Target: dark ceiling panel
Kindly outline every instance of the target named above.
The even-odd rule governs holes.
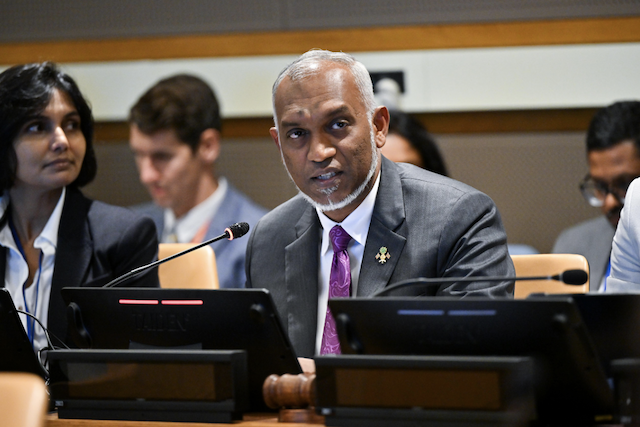
[[[624,16],[640,14],[640,1],[636,0],[431,0],[395,0],[391,2],[387,0],[327,0],[323,1],[307,0],[286,0],[287,25],[289,29],[310,28],[335,28],[355,26],[376,26],[410,24],[467,23],[528,20],[541,19],[556,19]]]
[[[201,34],[279,30],[282,26],[279,0],[244,0],[222,1],[198,0],[155,0],[151,1],[125,0],[24,0],[18,1],[0,0],[0,42],[6,42],[131,37],[190,34]]]

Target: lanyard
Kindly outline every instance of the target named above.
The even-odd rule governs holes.
[[[209,227],[210,223],[209,221],[205,221],[205,222],[200,228],[192,239],[190,243],[200,243],[204,241],[204,238]]]
[[[606,292],[607,288],[607,282],[609,275],[610,277],[611,269],[611,260],[609,257],[609,259],[606,270],[604,276],[603,281],[604,279],[604,284],[603,291]]]
[[[39,286],[42,269],[43,252],[40,251],[38,268],[35,291],[35,300],[32,313],[30,309],[26,296],[26,292],[28,277],[22,285],[22,291],[24,302],[26,312],[35,316],[37,311],[39,292]],[[26,256],[22,245],[15,229],[11,216],[9,216],[9,226],[15,242],[26,263]],[[27,323],[27,334],[31,344],[33,347],[35,332],[35,320],[28,315],[26,319]]]

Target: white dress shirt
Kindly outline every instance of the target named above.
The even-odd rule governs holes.
[[[171,209],[165,209],[164,214],[164,227],[161,242],[166,243],[190,243],[202,228],[205,227],[205,233],[201,235],[196,243],[203,241],[206,234],[206,230],[220,207],[227,191],[228,185],[227,181],[224,177],[220,177],[218,183],[218,188],[205,200],[190,210],[182,217],[177,219]]]
[[[32,284],[24,289],[29,273],[28,265],[13,237],[10,227],[8,223],[0,230],[0,246],[8,248],[4,281],[5,287],[10,293],[17,309],[28,312],[36,316],[45,327],[47,327],[48,312],[57,244],[58,230],[67,189],[63,189],[62,193],[53,211],[40,235],[34,240],[34,247],[41,250],[42,256],[39,268],[35,273]],[[33,348],[37,351],[47,346],[46,337],[41,327],[35,323],[33,342]],[[9,196],[5,193],[0,200],[0,218],[5,214],[9,201]],[[28,331],[27,323],[32,321],[27,315],[19,314],[24,327]]]
[[[640,178],[636,178],[631,184],[626,194],[625,202],[613,241],[611,256],[611,273],[606,283],[606,292],[627,292],[636,293],[640,292]]]
[[[321,232],[318,286],[318,301],[316,347],[316,354],[318,354],[321,346],[327,307],[330,274],[333,257],[333,249],[329,235],[330,230],[336,225],[340,225],[352,238],[347,249],[349,255],[351,275],[351,297],[356,295],[361,264],[367,237],[380,181],[380,174],[379,174],[371,191],[359,206],[341,223],[337,223],[326,216],[323,212],[316,209],[322,228]]]

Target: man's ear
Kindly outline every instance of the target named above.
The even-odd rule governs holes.
[[[372,123],[374,127],[374,132],[376,144],[379,149],[385,144],[388,131],[390,116],[388,109],[384,106],[378,106],[374,111],[372,119]]]
[[[198,149],[198,154],[206,163],[211,164],[215,163],[220,153],[220,138],[221,140],[220,132],[214,129],[210,128],[205,130],[201,133],[200,138]]]
[[[270,130],[270,134],[277,147],[280,149],[280,144],[278,134],[279,136],[278,131],[276,127],[271,127]]]

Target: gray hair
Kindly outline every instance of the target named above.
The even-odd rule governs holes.
[[[341,52],[334,52],[326,50],[312,49],[303,54],[296,60],[290,64],[280,73],[273,86],[272,91],[272,100],[275,125],[278,126],[275,102],[277,89],[284,78],[289,77],[292,81],[301,80],[317,72],[315,65],[324,62],[331,62],[344,65],[351,71],[360,94],[360,97],[366,109],[369,116],[372,116],[377,105],[374,97],[372,81],[368,72],[365,66],[351,55]]]

